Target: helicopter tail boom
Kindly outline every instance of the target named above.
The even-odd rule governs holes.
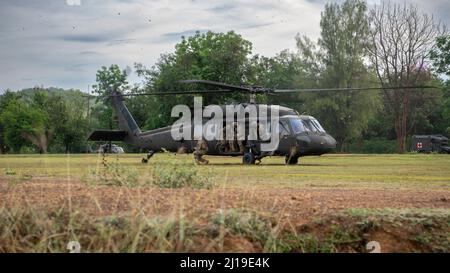
[[[119,127],[120,131],[127,133],[123,140],[127,142],[133,142],[141,132],[141,131],[133,117],[124,103],[124,99],[122,95],[119,91],[112,91],[109,99],[116,113],[118,119]]]

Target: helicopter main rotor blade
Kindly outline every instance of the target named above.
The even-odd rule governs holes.
[[[157,96],[176,95],[215,94],[232,93],[241,92],[253,94],[263,94],[270,95],[294,93],[303,92],[312,92],[335,91],[360,91],[383,90],[393,90],[416,89],[434,89],[439,87],[429,86],[416,86],[394,87],[374,87],[352,88],[327,88],[283,89],[269,89],[258,87],[242,87],[215,82],[211,81],[201,80],[187,80],[181,82],[186,83],[202,83],[214,85],[224,87],[228,87],[229,89],[206,90],[188,91],[179,91],[157,92],[144,93],[126,94],[119,94],[124,97],[141,96]],[[89,95],[83,95],[83,97],[93,98],[99,96]]]
[[[183,81],[178,81],[179,83],[192,84],[204,84],[209,85],[226,88],[228,89],[240,91],[244,91],[253,92],[253,89],[249,87],[232,85],[230,84],[222,83],[213,81],[205,80],[181,80]]]
[[[185,95],[204,94],[209,94],[228,93],[232,93],[236,91],[232,90],[220,89],[222,90],[208,90],[188,91],[178,91],[158,92],[145,93],[127,94],[126,94],[121,95],[127,97],[134,96],[156,96],[175,95]]]
[[[322,88],[300,89],[277,89],[273,90],[273,93],[286,93],[305,92],[311,92],[332,91],[361,91],[382,90],[392,90],[413,89],[426,89],[437,88],[433,86],[406,86],[404,87],[375,87],[353,88]]]
[[[132,94],[129,93],[117,95],[108,95],[111,96],[120,96],[124,97],[143,96],[156,96],[177,95],[185,95],[206,94],[212,94],[229,93],[233,93],[237,91],[231,90],[221,89],[219,90],[208,90],[188,91],[176,91],[160,92],[140,93],[136,93]],[[90,95],[83,95],[83,97],[90,98],[97,98],[102,96]]]

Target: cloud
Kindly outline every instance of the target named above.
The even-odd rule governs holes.
[[[94,51],[83,51],[78,53],[78,54],[82,56],[93,56],[100,55],[102,54]]]
[[[66,4],[70,6],[81,6],[81,2],[82,4],[81,0],[66,0]]]
[[[72,64],[68,66],[65,70],[71,72],[83,72],[85,70],[84,67],[87,67],[91,64],[87,63],[82,63],[80,64]]]
[[[178,32],[171,32],[162,34],[160,37],[153,41],[161,42],[159,43],[170,42],[177,42],[181,40],[181,37],[187,37],[195,35],[197,31],[201,33],[209,31],[208,30],[208,29],[189,29],[191,30],[187,30]]]
[[[213,13],[217,13],[228,12],[233,9],[237,7],[229,2],[226,3],[220,4],[213,7],[212,8],[208,8],[207,10],[213,12]]]
[[[118,39],[120,40],[115,40],[108,43],[109,47],[110,46],[125,44],[129,44],[134,43],[138,40],[134,39]]]
[[[253,53],[272,56],[286,48],[295,49],[295,36],[298,32],[315,40],[320,34],[320,14],[325,2],[321,0],[260,0],[256,1],[236,0],[177,0],[176,3],[166,0],[113,0],[109,1],[93,0],[81,0],[81,5],[67,5],[66,0],[31,1],[27,0],[1,0],[0,6],[0,91],[8,88],[17,89],[36,85],[55,86],[87,89],[88,85],[95,83],[95,71],[103,65],[118,64],[123,68],[136,62],[151,66],[156,62],[161,53],[172,52],[176,43],[180,41],[181,37],[193,35],[196,31],[205,32],[209,30],[219,32],[235,31],[253,43]],[[420,8],[448,22],[450,5],[445,0],[427,1],[415,0]],[[131,75],[130,82],[138,81],[135,75]],[[370,0],[369,5],[379,0]]]
[[[91,43],[95,43],[108,41],[112,38],[111,37],[102,35],[95,35],[85,34],[81,34],[79,35],[65,35],[57,37],[57,39],[58,39],[69,42],[74,42]]]

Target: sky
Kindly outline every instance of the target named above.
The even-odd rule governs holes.
[[[37,86],[69,88],[75,88],[86,91],[89,85],[95,84],[95,73],[102,65],[118,64],[121,68],[131,67],[130,83],[139,83],[140,79],[133,72],[133,64],[139,62],[150,68],[156,62],[161,54],[173,52],[175,44],[181,40],[181,36],[188,36],[200,31],[226,32],[233,30],[253,43],[253,54],[272,56],[285,49],[295,50],[295,35],[300,34],[315,40],[320,36],[320,14],[327,0],[171,0],[111,0],[107,1],[91,0],[0,0],[0,93],[7,89],[15,90]],[[450,3],[446,0],[411,0],[422,10],[449,26],[450,22]],[[377,4],[380,0],[368,0],[369,5]]]

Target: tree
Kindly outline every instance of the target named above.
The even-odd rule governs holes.
[[[443,35],[441,36],[436,38],[436,47],[431,50],[430,54],[430,58],[433,62],[434,67],[436,68],[436,72],[439,73],[446,74],[444,75],[450,76],[450,35]]]
[[[107,96],[112,88],[113,89],[119,91],[125,91],[128,87],[127,74],[126,70],[121,70],[118,65],[114,64],[107,68],[106,66],[102,66],[100,70],[97,71],[96,76],[96,80],[97,84],[93,86],[94,92],[101,96]]]
[[[53,94],[50,93],[43,110],[46,111],[49,117],[49,124],[53,124],[54,139],[56,143],[64,147],[62,152],[69,153],[75,150],[79,151],[83,147],[79,147],[85,142],[89,124],[84,109],[86,109],[86,99],[82,97],[82,93],[78,91],[71,96],[65,99],[63,98],[62,94],[57,93]]]
[[[192,79],[201,79],[217,81],[233,84],[241,84],[247,82],[250,77],[251,71],[248,56],[251,52],[252,47],[251,43],[232,31],[225,33],[215,33],[210,31],[206,33],[198,32],[193,36],[187,38],[183,37],[180,43],[176,44],[174,53],[163,54],[153,68],[148,69],[141,64],[136,64],[136,68],[139,75],[145,78],[146,87],[144,88],[149,92],[158,92],[186,90],[195,87],[178,83],[179,80]],[[192,98],[184,96],[175,96],[164,96],[147,98],[148,106],[148,116],[145,127],[149,129],[166,125],[171,121],[170,115],[172,107],[177,104],[192,105]],[[240,94],[224,95],[225,96],[203,96],[204,104],[217,104],[227,101],[248,99]],[[206,87],[198,86],[197,89]]]
[[[427,66],[428,55],[435,45],[434,41],[443,31],[440,23],[436,23],[433,18],[425,14],[420,14],[416,6],[412,5],[400,5],[382,2],[381,6],[376,6],[370,10],[370,31],[368,51],[371,64],[376,72],[379,83],[385,88],[393,87],[397,88],[422,85],[431,79]],[[424,100],[420,98],[420,94],[426,91],[413,91],[408,89],[392,90],[387,89],[382,93],[386,108],[394,118],[398,152],[404,152],[406,147],[406,138],[414,126],[414,121],[416,110]]]
[[[37,146],[40,153],[46,153],[48,146],[48,141],[51,137],[51,132],[48,131],[46,127],[47,117],[46,113],[39,109],[36,109],[29,106],[24,102],[20,100],[15,100],[10,103],[7,106],[2,112],[0,116],[0,120],[5,130],[5,142],[8,146],[12,147],[14,151],[18,152],[22,146],[26,145],[25,140]]]
[[[10,103],[19,99],[20,99],[20,97],[17,93],[13,92],[10,90],[6,90],[5,93],[0,96],[0,117],[4,111]],[[0,119],[0,153],[5,153],[8,149],[8,147],[5,138],[5,126]]]
[[[23,137],[38,147],[39,153],[46,153],[49,146],[53,138],[59,124],[64,124],[64,112],[62,108],[64,108],[64,103],[60,97],[52,97],[46,90],[39,88],[35,88],[34,92],[28,105],[29,111],[27,112],[36,114],[36,119],[30,119],[30,128],[26,127],[21,128]]]
[[[268,57],[256,55],[251,59],[251,64],[253,72],[252,79],[250,79],[251,83],[262,86],[279,89],[290,88],[297,85],[298,76],[301,72],[301,66],[300,61],[297,55],[287,50],[284,50],[274,57]]]
[[[433,62],[434,67],[436,72],[450,77],[450,35],[446,34],[441,36],[436,39],[436,48],[432,49],[430,53],[430,57]],[[450,135],[450,81],[447,77],[447,81],[442,85],[444,89],[443,105],[441,114],[442,118],[441,122],[445,123],[442,127],[442,131],[444,131]]]
[[[311,78],[311,83],[317,82],[320,87],[346,88],[367,86],[370,81],[371,77],[364,64],[364,59],[368,33],[368,24],[366,14],[366,5],[364,1],[354,0],[348,0],[341,4],[326,4],[325,10],[321,15],[321,35],[318,43],[319,49],[317,50],[310,40],[297,36],[297,42],[302,58],[311,64],[309,75],[315,73],[319,75],[317,80]],[[369,121],[377,110],[378,100],[376,93],[362,92],[325,92],[309,96],[307,105],[310,111],[322,121],[326,127],[335,137],[338,143],[338,149],[344,151],[349,140],[358,138],[367,127]],[[312,63],[319,61],[319,65]]]
[[[126,70],[121,70],[118,65],[114,64],[107,68],[106,66],[102,66],[100,70],[97,71],[96,76],[96,80],[97,84],[93,86],[94,92],[98,94],[97,103],[109,95],[110,90],[124,91],[128,89],[129,87],[127,79],[127,74]],[[92,114],[98,119],[100,128],[105,128],[114,129],[116,126],[114,113],[111,106],[106,104],[101,104],[103,105],[98,105],[94,108]]]
[[[64,152],[81,151],[86,142],[86,138],[88,127],[88,121],[86,117],[86,98],[84,98],[82,92],[75,90],[67,90],[52,88],[42,88],[37,87],[30,89],[26,89],[16,92],[5,92],[0,98],[0,135],[2,140],[3,152],[8,149],[16,152],[20,152],[21,148],[32,145],[36,146],[39,152],[44,153],[48,151],[55,152]]]
[[[289,89],[289,88],[302,86],[302,82],[299,82],[300,76],[303,73],[302,66],[297,54],[288,50],[283,50],[274,57],[266,57],[258,55],[253,56],[250,61],[252,70],[251,76],[249,78],[249,84],[266,87],[280,89]],[[290,93],[280,94],[276,96],[258,95],[256,100],[261,103],[281,104],[295,108],[299,107],[299,101],[297,98],[297,94]]]

